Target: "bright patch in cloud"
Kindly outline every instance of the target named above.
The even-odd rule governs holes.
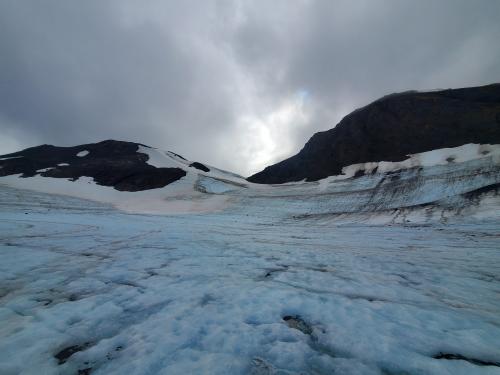
[[[237,156],[237,159],[246,160],[246,169],[239,171],[247,176],[259,171],[265,167],[289,156],[297,151],[293,138],[289,135],[308,125],[309,118],[307,104],[308,94],[304,91],[300,91],[284,100],[277,108],[259,116],[252,114],[246,114],[239,119],[236,127],[238,136],[237,141],[227,145],[231,149],[229,154]],[[242,162],[239,166],[245,165]]]

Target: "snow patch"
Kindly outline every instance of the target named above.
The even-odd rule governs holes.
[[[175,167],[184,169],[188,174],[192,174],[194,176],[209,176],[235,182],[239,184],[244,184],[246,185],[251,184],[241,176],[236,174],[219,169],[207,164],[203,164],[210,169],[210,172],[204,172],[195,168],[188,168],[192,161],[178,157],[178,155],[169,151],[164,151],[157,149],[139,145],[138,152],[148,155],[147,163],[158,168],[165,167]]]
[[[54,169],[56,167],[50,167],[46,168],[40,169],[35,172],[40,173],[41,173],[49,171]]]
[[[89,153],[89,151],[88,150],[84,150],[79,152],[75,155],[78,157],[84,157],[88,155]]]
[[[8,157],[0,158],[0,161],[6,160],[19,158],[23,157],[22,155],[20,156],[16,156]]]
[[[341,175],[327,177],[320,182],[320,188],[322,189],[330,182],[354,177],[358,173],[362,172],[364,174],[393,172],[394,171],[419,167],[430,167],[440,165],[446,165],[452,163],[461,163],[473,160],[485,158],[491,158],[493,164],[500,164],[500,145],[496,144],[466,144],[461,146],[452,148],[444,148],[421,153],[408,155],[409,158],[400,162],[389,162],[385,161],[354,164],[344,167]]]
[[[151,165],[157,168],[163,168],[184,167],[185,163],[179,158],[175,158],[168,153],[164,151],[154,148],[146,147],[139,144],[137,152],[144,154],[148,156],[147,164]]]

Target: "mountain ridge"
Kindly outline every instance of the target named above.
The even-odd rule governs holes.
[[[251,183],[276,184],[303,180],[316,181],[329,176],[341,174],[343,168],[349,165],[368,162],[389,161],[397,162],[405,159],[408,155],[443,148],[460,146],[469,143],[500,143],[500,83],[496,83],[485,86],[424,92],[409,91],[387,95],[365,106],[355,110],[343,118],[334,128],[314,134],[296,155],[270,166],[247,178]]]
[[[139,191],[163,187],[185,176],[186,172],[180,168],[157,168],[147,163],[149,156],[138,151],[140,147],[149,147],[139,143],[113,140],[106,140],[100,142],[67,147],[62,147],[44,144],[1,156],[0,165],[0,177],[20,173],[22,178],[32,177],[39,174],[43,177],[62,178],[75,180],[81,177],[92,177],[97,184],[104,186],[111,186],[120,191]]]

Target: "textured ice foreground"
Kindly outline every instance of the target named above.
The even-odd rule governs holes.
[[[0,374],[424,374],[500,374],[500,346],[500,222],[496,220],[463,220],[461,224],[392,225],[342,224],[311,216],[293,217],[284,213],[298,198],[289,198],[291,202],[261,199],[265,203],[234,205],[220,213],[170,216],[129,215],[90,201],[0,187]]]
[[[191,166],[189,161],[155,149],[141,148],[153,166],[181,166],[188,175],[164,188],[138,192],[119,192],[82,176],[77,182],[39,176],[24,179],[14,175],[0,178],[0,374],[359,374],[500,374],[500,147],[496,145],[468,145],[413,155],[401,163],[367,163],[346,167],[344,174],[319,181],[267,186],[251,184],[238,176],[213,168],[207,173]],[[144,213],[172,214],[158,217]]]

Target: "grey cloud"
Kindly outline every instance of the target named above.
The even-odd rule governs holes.
[[[279,149],[281,144],[293,144],[289,153],[296,152],[314,132],[331,128],[344,114],[378,97],[396,91],[477,85],[500,81],[500,49],[496,48],[500,35],[500,3],[493,1],[432,0],[338,1],[176,1],[139,3],[128,1],[26,1],[0,2],[0,131],[10,139],[0,143],[0,147],[29,146],[36,143],[75,144],[111,138],[132,140],[175,151],[188,157],[246,174],[254,172],[257,164],[270,163],[283,156]],[[285,102],[307,91],[304,108],[308,115],[307,127],[293,122],[276,132],[269,131],[273,140],[249,136],[255,127],[248,119],[266,119]],[[255,164],[260,142],[269,145],[269,155]]]
[[[285,70],[285,78],[271,82],[282,91],[304,89],[310,92],[315,108],[314,118],[307,130],[310,134],[315,130],[323,130],[333,127],[340,116],[385,94],[412,89],[432,89],[438,87],[455,87],[486,84],[500,80],[500,49],[495,47],[496,41],[500,39],[499,2],[483,1],[404,1],[396,0],[376,2],[367,1],[321,1],[305,3],[300,14],[294,12],[287,25],[289,40],[281,40],[279,44],[270,46],[255,57],[252,48],[245,51],[246,35],[262,36],[262,43],[252,41],[264,49],[268,44],[269,38],[260,31],[265,28],[256,21],[249,21],[238,31],[244,36],[240,40],[241,62],[265,66],[269,69]],[[304,131],[297,135],[303,139],[306,135]]]
[[[1,79],[0,106],[4,126],[18,127],[31,134],[42,143],[72,144],[110,138],[128,139],[178,149],[186,148],[185,152],[196,151],[211,134],[211,126],[217,124],[216,131],[221,131],[232,122],[232,104],[218,86],[218,78],[223,79],[224,71],[211,72],[213,61],[204,62],[182,39],[186,34],[177,35],[174,31],[182,26],[183,19],[165,19],[166,25],[146,19],[128,25],[119,17],[119,4],[95,1],[85,2],[43,2],[2,3],[1,19],[2,57],[0,64]],[[218,97],[220,101],[213,103],[213,97]],[[206,153],[211,154],[208,146]],[[227,100],[228,106],[222,105]]]

